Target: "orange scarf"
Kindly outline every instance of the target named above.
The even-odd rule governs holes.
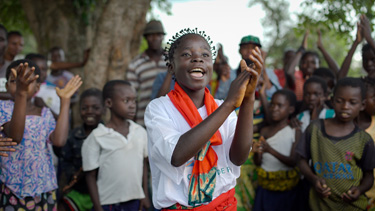
[[[221,135],[218,129],[206,144],[198,153],[194,158],[195,160],[189,185],[189,189],[188,204],[192,206],[198,204],[212,201],[213,194],[216,184],[216,176],[217,162],[218,158],[211,145],[221,145],[222,143]],[[191,128],[192,128],[199,124],[202,120],[198,110],[190,98],[176,81],[174,88],[168,95],[174,105],[188,123]],[[209,115],[216,110],[218,106],[207,88],[205,88],[204,103],[206,107],[207,115]]]

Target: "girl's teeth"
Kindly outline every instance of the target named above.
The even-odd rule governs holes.
[[[92,117],[87,117],[86,119],[89,121],[93,121],[95,119]]]

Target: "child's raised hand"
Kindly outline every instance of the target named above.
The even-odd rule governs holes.
[[[360,22],[357,22],[357,29],[356,38],[356,42],[358,43],[362,42],[363,38],[363,30]]]
[[[28,90],[29,85],[39,77],[39,75],[33,75],[35,69],[34,67],[30,68],[29,67],[27,62],[23,64],[22,63],[16,68],[18,69],[11,69],[13,75],[16,79],[16,87],[17,85],[16,91],[19,92],[27,92]]]
[[[331,190],[326,184],[325,180],[321,178],[317,178],[314,183],[314,185],[315,191],[323,198],[327,198],[330,194],[331,196]]]
[[[362,14],[360,18],[361,20],[361,24],[360,24],[361,26],[363,35],[365,39],[369,42],[372,40],[371,33],[371,27],[369,19],[367,18],[365,14]]]
[[[319,49],[323,48],[322,39],[321,33],[320,29],[317,29],[318,38],[317,42],[317,46]]]
[[[307,49],[307,41],[309,34],[309,30],[307,30],[304,35],[303,40],[301,46],[305,49]]]
[[[297,119],[296,117],[292,117],[289,122],[290,127],[298,129],[300,129],[302,125],[302,122]]]
[[[351,188],[345,193],[345,191],[342,195],[343,202],[344,201],[350,203],[355,201],[358,200],[358,199],[361,194],[360,189],[359,191],[358,187],[354,186]]]
[[[63,89],[56,87],[56,92],[60,99],[70,99],[82,84],[82,82],[80,76],[76,75],[70,80],[69,81]]]

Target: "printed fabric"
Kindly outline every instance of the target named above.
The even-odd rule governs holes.
[[[41,112],[41,116],[31,115],[26,115],[26,120],[24,134],[21,143],[14,147],[16,151],[9,153],[9,157],[1,157],[0,160],[1,172],[0,179],[17,197],[22,198],[29,196],[34,197],[53,190],[57,189],[57,184],[55,170],[52,161],[51,151],[48,149],[48,145],[52,143],[49,140],[49,136],[55,128],[56,122],[51,112],[48,108],[44,107]],[[12,114],[14,105],[13,101],[0,101],[0,125],[10,121]]]

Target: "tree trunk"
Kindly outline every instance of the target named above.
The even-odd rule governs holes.
[[[150,0],[139,0],[135,1],[129,0],[108,0],[104,6],[100,17],[97,24],[97,28],[93,43],[89,60],[84,69],[85,77],[85,88],[94,87],[102,88],[105,82],[112,79],[124,79],[127,65],[137,52],[142,36],[142,31],[145,24],[145,17],[150,5]]]
[[[150,6],[150,0],[96,0],[94,10],[87,10],[90,14],[89,25],[87,25],[82,17],[82,12],[74,4],[77,0],[40,0],[36,1],[24,0],[20,0],[29,23],[38,44],[38,52],[47,55],[48,51],[51,47],[58,46],[65,50],[66,61],[73,62],[83,61],[83,53],[86,48],[91,48],[89,59],[84,68],[72,71],[83,78],[83,86],[80,91],[93,87],[101,89],[108,80],[115,79],[125,79],[125,75],[128,63],[137,53],[141,42],[143,29],[145,25],[145,20],[146,14]],[[76,126],[80,121],[79,115],[72,115]],[[78,105],[74,105],[73,114],[78,114]]]

